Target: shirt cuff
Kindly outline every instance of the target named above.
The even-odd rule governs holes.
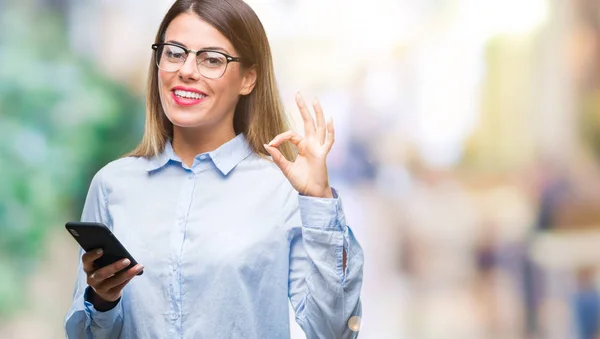
[[[299,195],[299,209],[303,227],[307,227],[328,230],[345,231],[345,220],[341,201],[336,190],[332,187],[333,198],[321,198]]]
[[[96,325],[101,328],[108,328],[113,327],[117,319],[117,318],[121,316],[121,300],[119,300],[118,304],[110,310],[106,311],[99,311],[95,309],[94,305],[90,302],[85,299],[90,289],[89,285],[84,293],[84,302],[85,312],[89,319],[91,323]]]

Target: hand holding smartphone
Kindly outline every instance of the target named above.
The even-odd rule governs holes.
[[[83,222],[68,222],[65,227],[73,237],[86,252],[82,257],[83,269],[87,276],[87,283],[101,300],[93,299],[97,302],[92,301],[95,307],[116,302],[120,298],[122,290],[127,283],[137,275],[143,274],[143,265],[139,264],[114,235],[109,228],[104,225],[99,223]]]

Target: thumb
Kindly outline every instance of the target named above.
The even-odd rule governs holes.
[[[268,153],[272,156],[273,160],[274,163],[281,169],[285,176],[286,175],[288,171],[290,164],[291,166],[291,162],[287,160],[279,150],[275,147],[264,144],[264,146]]]

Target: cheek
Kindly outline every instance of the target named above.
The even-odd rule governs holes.
[[[159,70],[158,71],[158,75],[159,87],[163,87],[169,83],[170,82],[171,82],[174,75],[174,73],[170,73]]]
[[[241,86],[241,79],[239,75],[236,70],[230,70],[235,72],[228,73],[229,71],[220,80],[218,85],[221,93],[228,95],[227,96],[230,100],[237,99]]]

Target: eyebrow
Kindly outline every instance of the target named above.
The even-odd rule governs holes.
[[[209,47],[204,47],[199,50],[208,50],[221,51],[227,54],[230,54],[226,49],[221,47],[215,46],[207,46]],[[169,40],[165,42],[167,43],[171,43],[182,46],[187,48],[188,47],[184,44],[180,42],[173,40]]]

